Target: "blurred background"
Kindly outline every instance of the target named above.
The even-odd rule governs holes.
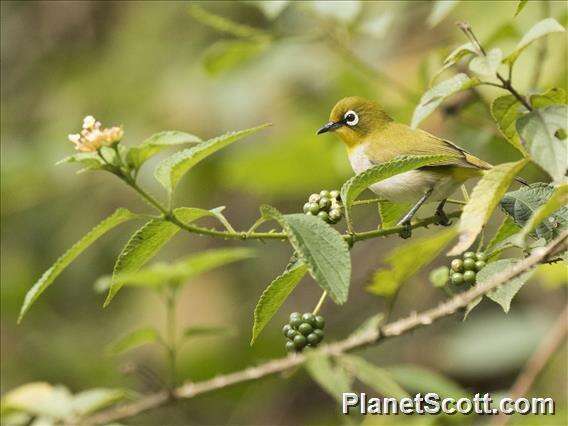
[[[107,310],[102,310],[103,296],[92,289],[97,277],[112,272],[113,262],[136,225],[127,224],[97,242],[58,278],[18,327],[15,320],[26,291],[54,260],[104,217],[121,205],[138,212],[150,209],[110,174],[92,172],[76,175],[73,165],[53,165],[74,150],[66,135],[77,132],[85,115],[92,114],[105,125],[124,125],[126,144],[136,144],[160,130],[181,130],[206,138],[270,121],[274,126],[208,158],[183,180],[176,198],[178,205],[208,208],[227,205],[226,215],[237,229],[247,229],[258,216],[258,205],[269,202],[285,212],[299,212],[310,193],[337,188],[352,175],[343,146],[333,136],[314,136],[338,98],[357,94],[378,100],[397,120],[409,122],[413,110],[449,50],[466,41],[454,21],[467,19],[485,46],[499,46],[507,53],[547,9],[534,0],[513,20],[516,2],[461,1],[435,13],[432,2],[116,2],[1,2],[1,234],[1,392],[35,380],[64,384],[74,392],[93,387],[126,387],[145,392],[144,384],[135,376],[124,374],[124,364],[133,363],[163,372],[161,348],[142,348],[117,358],[105,355],[106,344],[140,325],[163,326],[163,306],[152,292],[125,288]],[[457,318],[448,318],[432,326],[362,352],[367,359],[386,367],[412,364],[439,372],[471,392],[498,392],[508,388],[566,301],[565,269],[541,268],[515,299],[510,314],[505,315],[499,306],[485,301],[464,324]],[[306,277],[254,345],[249,347],[252,313],[262,291],[284,268],[291,254],[288,246],[277,242],[231,242],[180,233],[155,259],[170,260],[209,248],[243,245],[257,249],[257,257],[204,275],[185,286],[178,311],[180,324],[232,325],[238,332],[235,336],[197,340],[186,346],[180,356],[181,379],[200,380],[284,355],[281,327],[290,312],[311,310],[320,295],[319,287]],[[301,371],[286,378],[275,377],[226,389],[125,420],[123,424],[249,424],[253,425],[340,424],[334,401]],[[455,113],[455,108],[440,108],[421,127],[450,139],[493,164],[520,158],[499,135],[486,106],[500,91],[481,87],[479,99]],[[343,338],[358,324],[386,307],[384,300],[365,291],[373,272],[402,240],[390,237],[357,244],[353,251],[354,270],[349,302],[340,308],[328,302],[324,307],[327,341]],[[445,296],[428,282],[428,270],[448,262],[443,256],[404,286],[392,318],[435,305]],[[532,391],[535,395],[555,397],[561,414],[566,410],[566,348],[556,355]],[[565,36],[551,36],[538,89],[567,86]],[[537,48],[533,47],[517,61],[514,84],[524,93],[530,93]],[[211,28],[203,10],[255,29],[252,37],[240,41],[231,31]],[[165,196],[151,174],[153,167],[165,154],[144,165],[140,182],[158,197]],[[378,226],[376,208],[359,209],[355,220],[360,231]],[[549,14],[566,26],[565,2],[550,2]],[[537,168],[528,167],[523,176],[531,182],[547,180]],[[433,228],[414,232],[418,237],[437,231]],[[498,212],[491,226],[496,227],[503,217]],[[459,95],[445,103],[446,107],[460,101]]]

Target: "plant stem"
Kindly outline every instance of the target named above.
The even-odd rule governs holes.
[[[312,313],[315,315],[317,315],[322,307],[327,295],[327,291],[325,290],[324,290],[317,304]]]
[[[177,329],[176,316],[177,292],[177,288],[171,285],[169,285],[166,290],[166,346],[168,355],[169,371],[170,378],[169,383],[171,389],[174,389],[176,385],[177,370],[176,366],[177,362]]]

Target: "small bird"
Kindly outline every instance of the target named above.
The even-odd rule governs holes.
[[[400,220],[399,225],[404,227],[400,237],[407,238],[411,236],[411,219],[425,202],[439,202],[436,209],[437,223],[444,226],[451,225],[443,209],[447,199],[456,189],[468,179],[481,176],[483,171],[492,168],[490,164],[478,158],[452,143],[419,129],[413,129],[392,119],[377,102],[354,96],[341,99],[332,109],[329,122],[318,130],[317,134],[335,131],[346,145],[350,162],[354,172],[358,174],[376,165],[407,155],[448,155],[450,160],[435,166],[429,166],[396,175],[371,185],[370,189],[382,198],[397,203],[416,203]]]

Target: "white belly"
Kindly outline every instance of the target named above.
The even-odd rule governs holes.
[[[460,184],[454,181],[452,178],[433,171],[421,170],[413,170],[411,171],[402,173],[380,181],[370,186],[370,189],[380,197],[398,203],[408,202],[412,203],[418,201],[428,190],[434,190],[428,200],[429,202],[440,201],[447,198],[458,188]],[[351,165],[355,173],[358,174],[366,170],[374,165],[364,153],[364,146],[359,146],[351,151],[349,157]]]

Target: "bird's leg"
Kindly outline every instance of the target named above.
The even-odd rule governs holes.
[[[438,219],[436,223],[442,226],[450,226],[452,222],[448,218],[446,214],[443,209],[447,200],[448,199],[445,199],[440,202],[436,208],[436,210],[435,215],[436,215]]]
[[[420,199],[409,211],[399,222],[398,225],[405,228],[399,232],[400,238],[409,238],[411,235],[411,221],[413,217],[419,209],[426,201],[429,197],[433,191],[433,189],[429,189]]]

